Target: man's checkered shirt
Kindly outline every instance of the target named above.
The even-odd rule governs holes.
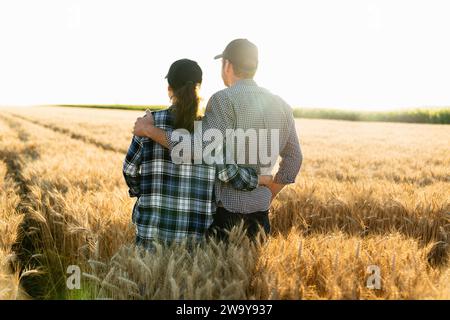
[[[241,129],[245,130],[252,129],[258,131],[262,129],[279,131],[279,154],[274,155],[281,158],[279,168],[274,177],[275,182],[281,184],[289,184],[294,183],[301,166],[303,158],[295,126],[292,108],[280,97],[261,87],[252,79],[243,79],[238,81],[232,86],[215,93],[208,102],[202,124],[203,133],[211,129],[219,130],[227,140],[226,129]],[[269,210],[272,198],[272,192],[266,186],[259,186],[253,190],[244,192],[231,187],[229,184],[218,181],[215,186],[216,203],[231,212],[240,213],[251,213]],[[247,167],[254,168],[258,173],[262,173],[263,167],[258,159],[258,164],[245,163],[238,168]],[[178,142],[172,140],[172,131],[168,130],[166,136],[171,150],[177,146]],[[250,154],[246,146],[245,153]],[[209,142],[204,142],[204,149]],[[271,145],[268,139],[267,146]]]

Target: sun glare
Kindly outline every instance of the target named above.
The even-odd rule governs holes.
[[[108,1],[43,0],[39,1],[1,1],[0,6],[0,38],[6,50],[0,50],[0,105],[45,104],[168,104],[164,77],[170,64],[177,59],[186,57],[198,61],[204,72],[202,95],[207,99],[212,93],[223,88],[218,61],[213,60],[213,56],[221,52],[230,40],[240,37],[248,38],[258,45],[260,54],[260,67],[256,76],[257,83],[278,94],[294,106],[378,110],[408,107],[448,106],[450,102],[450,61],[450,44],[445,39],[450,26],[447,16],[450,6],[447,1],[374,1],[368,0],[322,1],[229,1],[225,8],[217,2],[209,1],[187,2],[183,1],[159,2],[137,1],[130,2]],[[238,13],[230,8],[240,8]]]

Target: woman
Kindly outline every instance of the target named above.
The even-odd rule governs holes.
[[[132,220],[136,227],[136,244],[151,250],[155,241],[165,244],[179,243],[186,240],[190,243],[195,243],[203,239],[208,228],[213,220],[213,215],[216,209],[213,192],[214,183],[218,174],[215,166],[203,164],[176,164],[172,162],[169,150],[147,138],[134,136],[123,165],[123,172],[131,197],[137,197],[137,201],[133,209]],[[172,104],[167,110],[153,112],[155,126],[168,130],[179,129],[184,129],[192,133],[194,129],[194,121],[200,120],[198,113],[200,101],[198,91],[202,81],[202,70],[196,62],[188,59],[177,60],[172,64],[166,77],[168,81],[168,94]],[[229,170],[228,182],[238,189],[250,190],[256,187],[258,183],[258,177],[254,169],[228,165],[220,170]],[[221,179],[227,176],[220,174]]]

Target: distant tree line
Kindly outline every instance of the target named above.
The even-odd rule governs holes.
[[[309,108],[298,108],[294,109],[294,116],[298,118],[330,119],[354,121],[372,121],[395,122],[420,123],[450,124],[450,107],[448,108],[429,108],[409,109],[393,111],[380,111],[376,112],[362,111],[352,111],[333,109]]]

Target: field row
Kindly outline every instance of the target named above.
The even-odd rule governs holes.
[[[21,225],[20,236],[14,249],[21,265],[34,267],[45,266],[56,270],[51,270],[52,274],[65,275],[65,270],[60,268],[62,261],[69,264],[78,262],[83,256],[88,257],[94,249],[98,258],[108,258],[124,243],[131,242],[133,234],[128,215],[123,214],[130,212],[131,204],[120,176],[115,173],[122,163],[123,155],[118,153],[106,151],[81,141],[28,122],[4,115],[2,119],[14,132],[3,152],[6,156],[6,162],[15,163],[8,174],[19,188],[17,193],[20,199],[18,209],[25,214],[25,223]],[[31,275],[33,280],[29,286],[26,280],[22,281],[28,292],[38,296],[56,293],[59,283],[57,278],[46,277],[37,285],[39,276]],[[107,241],[114,238],[116,241]]]
[[[286,190],[274,202],[270,217],[274,232],[264,245],[253,246],[237,232],[232,238],[234,242],[228,247],[218,244],[200,248],[190,252],[182,247],[162,248],[153,256],[144,256],[132,247],[134,231],[130,223],[133,200],[128,197],[121,173],[122,160],[131,135],[130,131],[137,113],[121,111],[54,109],[50,115],[39,110],[11,110],[0,115],[0,213],[0,255],[3,267],[14,250],[23,275],[28,268],[42,270],[45,274],[25,273],[21,283],[33,297],[94,298],[160,298],[212,299],[275,298],[291,299],[336,298],[384,298],[449,298],[448,248],[450,227],[448,193],[450,185],[448,152],[442,137],[448,137],[448,129],[437,126],[385,125],[369,127],[329,121],[304,120],[298,123],[305,161],[297,183]],[[17,292],[18,277],[4,267],[0,272],[0,298],[14,296]],[[84,273],[82,290],[69,291],[65,286],[67,265],[79,265]],[[367,289],[367,267],[374,264],[380,268],[382,283],[380,290]],[[398,179],[389,173],[397,170]],[[3,291],[6,280],[10,289]]]
[[[372,232],[380,235],[387,230],[396,230],[406,235],[421,239],[427,243],[433,240],[441,241],[449,229],[441,230],[448,218],[446,214],[449,210],[450,156],[447,146],[450,139],[450,131],[446,126],[387,124],[367,124],[326,121],[306,120],[297,124],[305,159],[297,184],[284,192],[274,204],[275,213],[272,217],[275,232],[288,233],[293,225],[308,232],[315,231],[325,232],[335,230],[341,230],[355,234]],[[126,151],[133,121],[138,114],[134,112],[63,108],[40,109],[32,111],[15,110],[13,118],[24,120],[25,125],[35,124],[95,146],[103,151],[114,150],[123,155]],[[51,119],[42,110],[49,111],[53,115]],[[121,167],[117,161],[116,174]]]
[[[448,170],[450,163],[448,147],[450,140],[450,130],[448,126],[381,123],[361,123],[326,120],[312,120],[302,119],[297,121],[297,128],[305,157],[305,161],[300,178],[310,181],[324,178],[337,183],[367,182],[380,182],[412,184],[421,187],[431,185],[437,182],[450,183],[450,176]],[[18,108],[9,110],[12,114],[73,137],[93,143],[106,149],[125,153],[131,140],[131,132],[134,121],[143,112],[112,110],[45,107],[38,108]]]

